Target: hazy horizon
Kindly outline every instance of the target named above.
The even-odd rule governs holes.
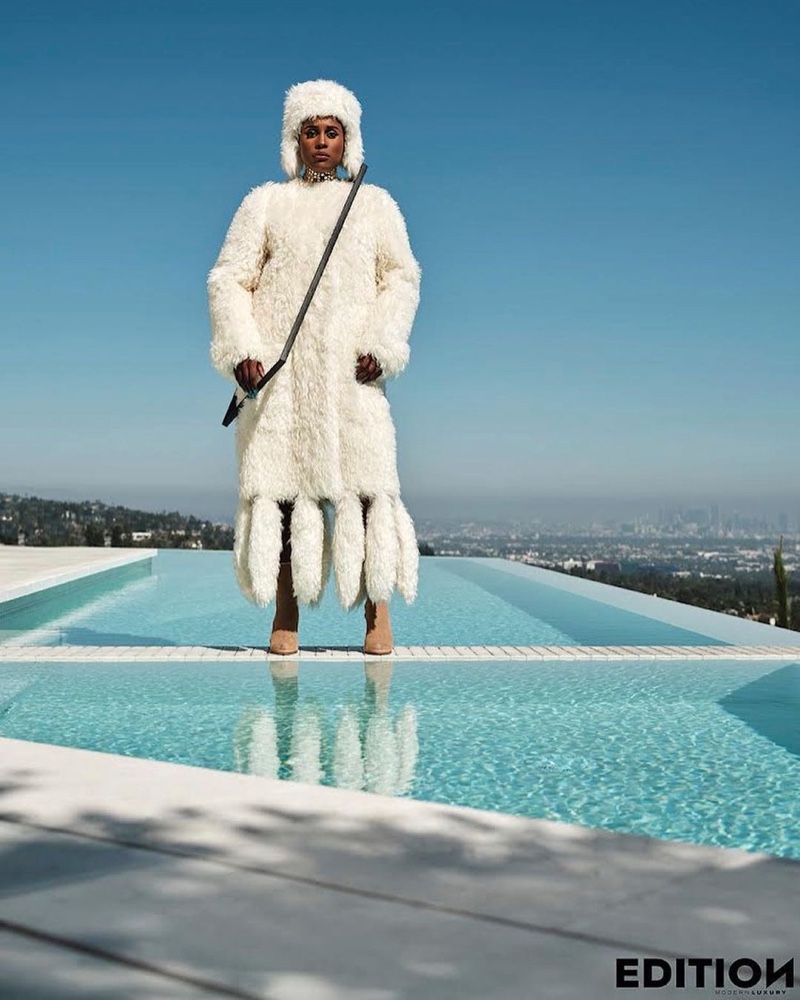
[[[544,520],[578,523],[606,520],[620,521],[657,514],[659,508],[707,508],[715,504],[719,506],[721,517],[735,513],[747,517],[776,517],[783,512],[788,516],[790,525],[796,526],[800,520],[800,496],[794,495],[765,497],[685,494],[639,496],[535,495],[500,498],[473,496],[427,496],[403,492],[404,500],[414,518],[422,520],[444,520],[448,518],[514,520],[540,518]],[[93,501],[156,513],[173,511],[221,523],[233,523],[237,499],[234,486],[227,490],[185,491],[170,488],[163,491],[143,491],[127,487],[96,489],[71,486],[46,488],[22,484],[0,485],[0,492],[70,502]]]

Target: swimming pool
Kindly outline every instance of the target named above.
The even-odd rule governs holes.
[[[428,557],[421,559],[419,597],[410,607],[400,599],[392,600],[393,629],[396,645],[476,646],[515,645],[715,645],[737,641],[719,629],[753,629],[753,624],[651,598],[498,559]],[[0,638],[43,643],[124,646],[264,646],[268,642],[272,609],[258,609],[244,600],[235,585],[230,553],[160,550],[151,567],[127,568],[126,576],[113,585],[108,574],[94,584],[67,585],[49,598],[0,606]],[[319,607],[301,612],[300,643],[306,646],[361,646],[364,628],[362,608],[346,613],[338,606],[332,581]],[[766,626],[754,626],[754,634],[763,632]],[[770,642],[763,637],[750,642]],[[690,625],[676,624],[686,618]]]
[[[319,662],[290,659],[276,662],[0,663],[0,735],[17,738],[314,783],[329,784],[698,843],[732,846],[800,859],[800,663],[740,661],[540,662]]]

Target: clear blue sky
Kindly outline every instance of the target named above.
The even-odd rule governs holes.
[[[205,279],[234,210],[251,186],[281,176],[278,151],[283,97],[288,85],[306,78],[331,77],[354,89],[362,104],[368,179],[390,189],[404,213],[423,275],[422,302],[412,338],[412,363],[389,391],[397,426],[401,480],[411,507],[435,496],[511,498],[703,494],[800,496],[800,250],[799,9],[795,2],[559,0],[539,2],[361,4],[112,0],[45,2],[7,12],[0,38],[0,290],[3,299],[0,380],[0,485],[223,515],[234,488],[233,434],[219,425],[230,391],[209,365]]]

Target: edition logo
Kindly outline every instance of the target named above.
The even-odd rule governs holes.
[[[763,966],[752,958],[739,958],[729,963],[728,968],[723,958],[679,958],[669,961],[657,958],[617,958],[616,963],[616,987],[621,988],[657,988],[671,985],[678,988],[699,988],[710,986],[721,988],[733,986],[742,989],[763,988],[754,990],[754,995],[773,996],[780,995],[785,991],[768,989],[776,984],[788,988],[794,988],[794,959],[790,959],[776,969],[776,959],[767,958]]]

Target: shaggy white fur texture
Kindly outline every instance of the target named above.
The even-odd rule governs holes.
[[[280,561],[282,528],[282,515],[278,503],[266,496],[257,496],[253,501],[251,507],[251,520],[247,550],[249,575],[252,582],[252,593],[255,603],[263,606],[275,599]]]
[[[335,81],[320,79],[294,85],[287,91],[284,108],[281,148],[281,161],[284,171],[290,178],[299,176],[302,170],[302,162],[299,154],[298,140],[303,122],[314,117],[337,117],[345,130],[345,147],[342,165],[352,179],[362,165],[364,153],[360,126],[361,106],[353,93]]]
[[[412,520],[402,502],[395,500],[395,513],[398,548],[397,576],[396,585],[398,591],[409,604],[416,600],[418,583],[419,550]]]
[[[419,300],[420,270],[410,248],[404,218],[386,190],[366,183],[361,186],[287,362],[256,400],[246,402],[236,423],[240,506],[237,516],[234,561],[239,586],[248,599],[262,605],[275,598],[280,550],[280,500],[294,500],[292,571],[298,600],[309,605],[318,602],[332,568],[341,605],[349,609],[366,597],[385,600],[395,588],[410,603],[417,595],[418,553],[413,524],[400,497],[394,428],[384,383],[402,372],[409,359],[408,340]],[[222,375],[232,380],[234,366],[249,356],[269,368],[279,355],[350,187],[346,180],[310,184],[298,178],[281,183],[267,182],[249,191],[235,214],[208,278],[212,362]],[[358,355],[372,353],[384,371],[374,383],[360,384],[354,375]],[[332,533],[320,503],[332,503],[335,517]],[[371,499],[365,534],[360,497]]]
[[[234,566],[237,582],[243,594],[251,601],[255,602],[255,598],[249,564],[249,553],[252,503],[248,498],[240,501],[237,512],[234,529]]]
[[[338,598],[343,608],[350,609],[358,602],[361,594],[361,582],[365,553],[365,532],[361,501],[355,493],[347,493],[341,497],[336,505],[333,540],[333,559]]]
[[[398,547],[393,498],[385,494],[379,494],[371,501],[366,528],[365,560],[364,564],[366,588],[368,595],[375,601],[389,599],[395,586],[397,570],[397,555]]]
[[[294,502],[291,517],[291,557],[293,588],[298,600],[303,603],[313,603],[321,593],[323,585],[324,515],[319,503],[303,495],[299,495]]]
[[[316,596],[311,596],[308,601],[309,606],[315,607],[320,603],[329,580],[332,569],[332,549],[333,535],[330,521],[327,515],[327,505],[321,505],[323,531],[322,540],[322,561],[320,586]]]

